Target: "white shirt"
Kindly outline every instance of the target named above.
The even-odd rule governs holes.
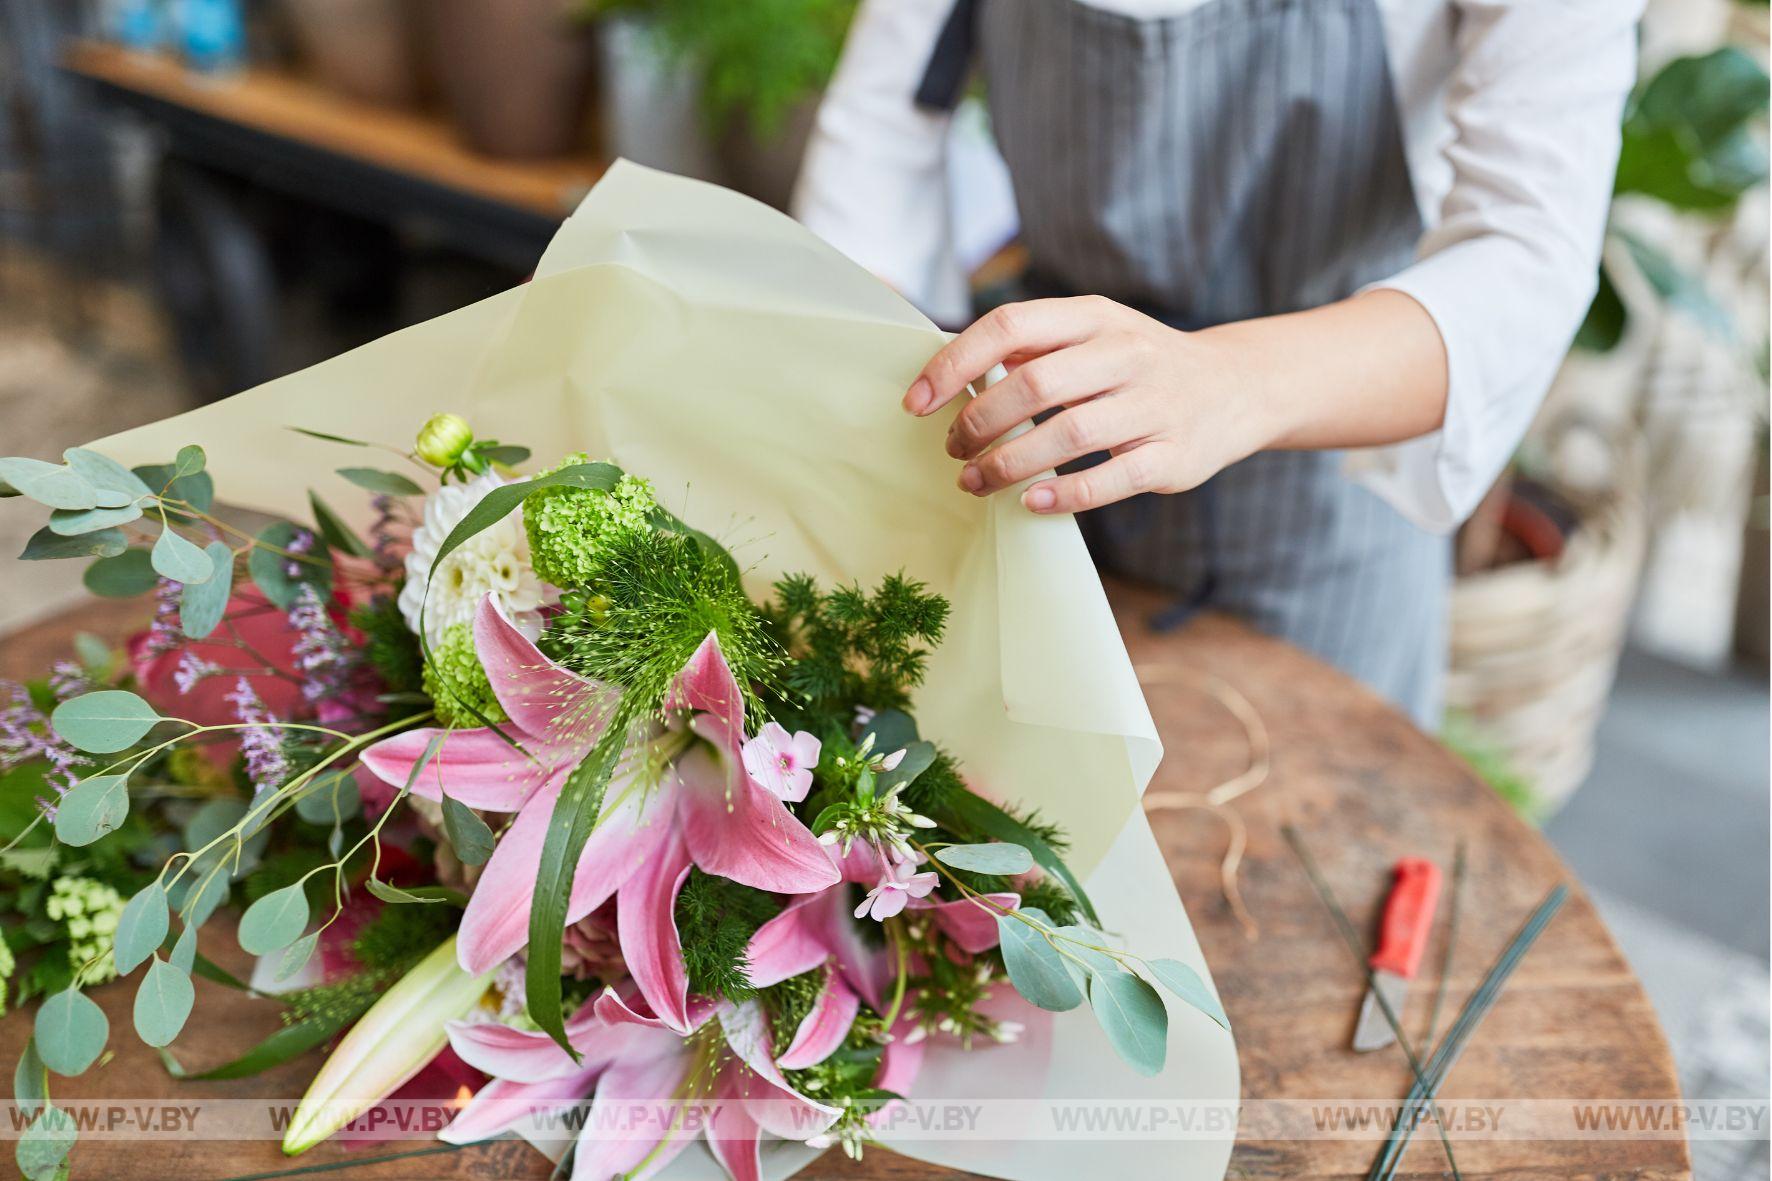
[[[1397,445],[1349,453],[1348,471],[1425,528],[1448,531],[1472,511],[1516,448],[1539,405],[1592,298],[1616,161],[1622,104],[1634,79],[1639,0],[1378,0],[1408,164],[1425,230],[1412,265],[1375,285],[1408,293],[1429,312],[1441,332],[1450,366],[1447,410],[1439,431]],[[964,289],[964,273],[955,255],[948,115],[918,109],[911,99],[953,0],[863,0],[819,115],[797,187],[794,212],[806,225],[929,311],[952,308]],[[1095,6],[1143,19],[1171,15],[1213,0],[1085,0]]]

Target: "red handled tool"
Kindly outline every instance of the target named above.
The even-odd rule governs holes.
[[[1407,857],[1396,862],[1392,887],[1384,907],[1379,944],[1369,961],[1373,981],[1364,999],[1352,1043],[1354,1051],[1367,1052],[1382,1049],[1397,1040],[1379,1000],[1380,995],[1400,1021],[1409,983],[1415,977],[1426,949],[1441,888],[1441,872],[1435,864],[1423,858]]]

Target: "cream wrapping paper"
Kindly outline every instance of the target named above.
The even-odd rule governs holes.
[[[347,518],[366,519],[365,497],[333,470],[375,461],[362,451],[295,434],[292,425],[404,446],[432,412],[461,413],[480,433],[531,446],[542,464],[579,449],[653,480],[662,503],[732,548],[755,595],[788,570],[867,584],[902,568],[953,603],[947,640],[932,658],[916,711],[925,732],[954,751],[978,789],[1038,807],[1071,833],[1073,868],[1084,878],[1107,929],[1144,957],[1175,957],[1211,978],[1138,802],[1162,749],[1101,587],[1073,520],[1028,514],[1011,494],[980,500],[958,490],[941,444],[947,415],[918,421],[899,410],[900,396],[945,336],[888,288],[782,214],[727,190],[618,161],[556,235],[532,282],[209,406],[92,444],[126,464],[167,461],[184,443],[204,445],[220,494],[233,505],[304,519],[310,486]],[[1239,1080],[1232,1038],[1206,1018],[1172,1001],[1167,1069],[1155,1078],[1138,1077],[1113,1053],[1086,1007],[1056,1016],[1048,1062],[1033,1061],[1034,1044],[929,1054],[915,1098],[1125,1099],[1140,1104],[1235,1100]],[[999,1177],[1048,1181],[1091,1175],[1216,1181],[1225,1173],[1229,1141],[891,1142],[914,1156]],[[711,1156],[689,1152],[665,1176],[719,1176]],[[784,1176],[810,1157],[793,1146],[764,1157],[774,1176]]]

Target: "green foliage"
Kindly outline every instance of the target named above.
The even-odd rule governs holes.
[[[563,487],[544,488],[530,496],[523,504],[524,528],[529,541],[533,568],[541,578],[565,590],[584,590],[596,585],[604,551],[620,535],[650,532],[650,520],[657,508],[650,482],[625,473],[609,490]],[[579,452],[542,475],[590,462],[589,456]]]
[[[923,681],[929,650],[941,642],[949,609],[946,599],[900,573],[886,576],[871,595],[855,584],[823,593],[814,579],[804,574],[791,575],[776,583],[776,601],[765,610],[774,630],[793,660],[784,676],[788,692],[811,713],[845,725],[856,703],[881,711],[908,707],[911,691]]]
[[[453,931],[460,916],[450,908],[430,906],[388,906],[363,927],[352,942],[352,955],[368,969],[401,974],[432,950]]]
[[[472,625],[462,621],[447,628],[431,650],[431,659],[422,666],[423,689],[432,699],[437,718],[444,726],[468,728],[483,724],[482,719],[495,724],[509,720],[494,693],[488,676],[476,652]]]
[[[753,132],[763,139],[775,136],[796,104],[817,95],[828,82],[840,52],[857,0],[748,0],[738,5],[727,0],[585,0],[589,12],[633,12],[648,15],[667,52],[691,65],[700,75],[704,113],[717,131],[738,115],[747,115]]]
[[[779,649],[767,633],[762,619],[721,557],[691,537],[666,531],[614,534],[603,552],[595,599],[570,595],[564,612],[543,635],[542,648],[549,655],[581,675],[623,686],[623,721],[662,711],[672,683],[710,633],[714,634],[756,720],[755,684],[771,682],[783,660]]]
[[[679,895],[674,912],[691,993],[721,998],[737,1003],[757,995],[748,977],[747,947],[756,930],[779,912],[782,903],[773,895],[692,868]]]
[[[422,686],[423,656],[418,638],[406,624],[393,595],[382,595],[352,609],[348,618],[350,624],[364,635],[363,656],[390,692],[407,693],[419,691]]]
[[[1467,715],[1454,713],[1447,717],[1440,737],[1442,742],[1504,801],[1525,819],[1535,821],[1542,809],[1536,786],[1514,768],[1506,752]]]
[[[774,1053],[779,1056],[788,1048],[800,1026],[813,1010],[825,986],[828,970],[820,968],[787,979],[757,991],[757,998],[768,1020]]]
[[[290,1026],[312,1022],[342,1024],[352,1022],[371,1007],[390,978],[386,974],[377,972],[362,972],[328,983],[292,991],[283,995],[286,1007],[281,1016],[285,1025]]]

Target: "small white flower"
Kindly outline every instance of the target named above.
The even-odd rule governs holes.
[[[460,521],[491,491],[505,483],[496,472],[489,472],[463,485],[445,485],[426,497],[423,522],[412,534],[412,548],[405,560],[407,579],[397,602],[405,620],[416,634],[422,606],[428,642],[439,645],[443,633],[456,623],[470,623],[482,599],[490,593],[521,632],[533,640],[539,634],[545,586],[531,568],[527,539],[520,514],[511,513],[449,554],[431,579],[431,567],[443,542]]]

